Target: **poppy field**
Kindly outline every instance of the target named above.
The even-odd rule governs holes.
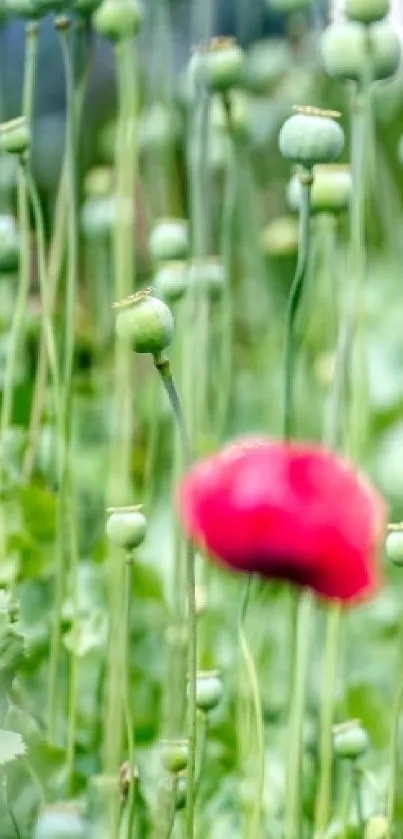
[[[403,290],[403,13],[395,0],[236,0],[231,14],[209,0],[3,0],[0,24],[0,838],[8,839],[403,839]],[[63,94],[61,123],[40,120],[40,93],[54,71],[41,57],[48,36],[56,51]],[[7,79],[19,80],[6,39],[17,21],[25,49],[16,105],[9,106]]]

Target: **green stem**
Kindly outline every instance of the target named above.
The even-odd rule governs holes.
[[[135,48],[132,39],[124,39],[115,45],[118,110],[115,156],[117,217],[114,235],[114,291],[115,301],[121,299],[132,293],[135,282],[134,243],[134,198],[137,156],[136,116],[137,102],[137,73]],[[115,774],[118,770],[122,754],[124,722],[124,708],[120,683],[122,663],[121,638],[121,606],[124,583],[123,569],[115,551],[111,550],[108,559],[108,570],[110,582],[110,614],[104,727],[103,731],[105,768],[106,774]],[[133,421],[132,402],[132,351],[118,341],[115,347],[114,370],[114,401],[115,433],[111,441],[108,495],[109,504],[126,503],[131,490],[131,454]],[[110,834],[115,837],[118,827],[118,814],[115,803],[111,801],[110,812]]]
[[[58,414],[60,393],[59,371],[56,346],[52,316],[52,297],[49,282],[46,260],[46,242],[44,222],[41,204],[35,182],[29,169],[23,163],[23,168],[27,183],[29,197],[32,205],[37,242],[38,256],[38,270],[43,316],[43,325],[44,339],[51,372],[56,415]]]
[[[67,519],[72,489],[70,466],[71,449],[72,393],[72,381],[75,339],[75,313],[78,261],[76,178],[75,149],[76,134],[75,126],[74,75],[68,34],[70,22],[67,18],[61,17],[56,22],[59,34],[65,76],[66,96],[66,137],[65,160],[67,200],[67,220],[68,252],[65,313],[64,353],[61,396],[61,424],[62,436],[60,458],[60,485],[58,499],[57,545],[55,595],[55,602],[51,641],[49,692],[48,738],[50,743],[55,743],[59,689],[59,669],[62,639],[61,626],[61,618],[66,568],[66,561],[68,557],[73,580],[77,571],[75,565],[78,559],[75,551],[66,550],[65,529],[68,521],[69,527],[75,527],[76,523]],[[78,605],[75,601],[73,623],[76,623]],[[69,716],[75,717],[75,710],[69,707]]]
[[[351,161],[353,185],[350,213],[350,256],[353,281],[351,324],[350,329],[350,343],[354,343],[354,347],[350,346],[350,368],[349,443],[350,455],[359,456],[365,442],[368,411],[367,406],[368,400],[364,342],[363,338],[364,320],[364,292],[366,269],[365,228],[365,203],[367,188],[368,146],[371,139],[370,98],[370,65],[368,52],[363,77],[358,83],[353,96],[351,111],[352,134],[351,139]]]
[[[297,644],[295,666],[294,689],[291,705],[289,732],[289,746],[286,782],[285,823],[284,832],[284,839],[299,839],[300,835],[301,795],[303,728],[308,675],[311,652],[311,633],[314,610],[314,602],[310,591],[302,591],[299,595],[297,623]]]
[[[133,556],[127,555],[126,562],[125,599],[124,616],[124,636],[123,643],[125,654],[125,664],[123,676],[125,713],[126,721],[127,739],[128,761],[130,765],[130,777],[129,792],[127,810],[127,839],[132,839],[135,812],[136,787],[135,782],[135,768],[134,764],[135,754],[134,723],[131,709],[130,696],[131,675],[130,668],[130,649],[131,627],[131,606],[133,586]]]
[[[23,339],[30,280],[30,234],[29,201],[27,183],[21,167],[20,168],[17,187],[18,191],[18,215],[21,234],[21,244],[19,282],[18,290],[10,333],[9,348],[7,356],[0,424],[0,444],[3,444],[5,431],[12,421],[15,371],[18,363],[21,344]],[[36,65],[39,27],[36,22],[26,24],[26,48],[22,104],[22,112],[30,126],[32,122],[35,84]]]
[[[69,500],[67,513],[70,521],[69,534],[69,543],[71,566],[71,580],[73,611],[72,624],[72,635],[73,643],[69,659],[68,702],[68,710],[66,760],[67,789],[70,795],[73,794],[74,784],[75,744],[77,713],[77,698],[79,675],[79,656],[77,650],[79,622],[78,609],[79,587],[79,553],[76,522],[77,514],[72,476],[70,471],[68,478],[69,484],[68,490]]]
[[[287,441],[292,434],[293,426],[294,401],[296,340],[295,335],[295,321],[301,299],[308,262],[310,238],[310,216],[311,188],[313,177],[311,170],[304,170],[301,174],[301,199],[299,240],[297,264],[288,302],[286,330],[284,400],[284,437]]]
[[[352,784],[352,776],[349,767],[345,777],[345,787],[342,801],[340,823],[341,821],[341,839],[348,839],[348,832],[350,819]]]
[[[234,221],[238,186],[237,167],[237,153],[236,138],[233,126],[231,101],[228,95],[223,97],[223,102],[226,115],[227,128],[231,143],[230,156],[227,164],[222,221],[221,246],[225,277],[225,282],[220,301],[221,317],[219,342],[220,352],[220,377],[218,382],[217,401],[217,423],[219,438],[224,435],[231,397],[232,361],[232,299],[231,290],[232,260]]]
[[[356,763],[354,763],[351,768],[352,776],[352,784],[354,788],[354,792],[356,805],[358,824],[361,837],[364,835],[364,830],[365,826],[364,819],[362,795],[362,786],[361,782],[362,776],[362,771],[360,765]]]
[[[326,637],[323,661],[322,697],[320,715],[319,769],[320,773],[319,787],[316,808],[315,831],[315,839],[321,839],[330,819],[331,811],[332,752],[332,727],[335,701],[334,696],[337,672],[341,611],[338,605],[330,606],[327,616]]]
[[[53,311],[67,243],[66,226],[68,205],[67,198],[66,162],[64,162],[58,189],[54,217],[54,224],[47,269],[49,293],[49,303],[51,314]],[[46,336],[43,328],[40,335],[39,350],[36,371],[28,437],[29,443],[24,457],[23,472],[24,476],[30,476],[33,468],[38,443],[43,410],[47,376],[48,354],[46,350]],[[85,71],[78,78],[74,96],[75,100],[75,117],[76,140],[78,140],[78,127],[80,123],[90,65],[90,60],[88,60]]]
[[[250,822],[247,829],[247,839],[254,839],[260,835],[261,825],[262,804],[264,785],[264,732],[262,708],[258,674],[256,666],[244,629],[244,621],[242,617],[239,627],[239,638],[246,671],[252,695],[252,701],[256,727],[256,749],[258,764],[258,772],[256,780],[254,803]]]
[[[397,677],[398,681],[392,709],[391,726],[390,753],[389,763],[390,767],[390,777],[388,789],[387,809],[388,831],[388,835],[391,839],[395,836],[396,807],[398,778],[400,778],[402,773],[401,762],[399,758],[399,733],[401,713],[403,704],[403,619],[402,621],[399,635],[398,646]]]
[[[186,839],[194,839],[195,827],[194,821],[195,801],[196,769],[197,725],[196,687],[197,665],[197,622],[195,596],[195,549],[192,541],[188,540],[186,544],[186,581],[187,585],[188,625],[188,704],[187,735],[189,746],[189,757],[187,771],[187,800],[186,823]],[[171,372],[169,361],[164,357],[155,357],[155,364],[171,404],[172,409],[180,438],[184,464],[189,465],[191,458],[190,443],[186,423],[179,398]]]

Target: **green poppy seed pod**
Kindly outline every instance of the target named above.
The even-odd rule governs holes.
[[[167,348],[172,341],[174,329],[174,322],[172,314],[168,306],[161,300],[155,297],[149,296],[143,298],[129,299],[118,304],[118,312],[116,320],[116,330],[118,337],[129,343],[134,351],[138,353],[150,353],[157,355]]]
[[[194,285],[214,300],[220,297],[224,289],[226,282],[226,273],[224,263],[218,255],[217,257],[200,258],[191,262],[189,268],[189,284],[191,288]]]
[[[244,54],[242,49],[232,37],[218,37],[212,39],[208,47],[201,47],[194,54],[191,64],[191,72],[195,82],[205,85],[209,90],[222,93],[227,92],[241,82],[244,68]]]
[[[311,190],[311,213],[328,213],[336,215],[348,209],[352,192],[352,181],[351,172],[348,166],[332,164],[320,165],[314,167],[314,178]],[[301,184],[299,176],[295,175],[290,181],[287,190],[287,198],[290,208],[299,212],[301,200]]]
[[[334,112],[321,111],[315,108],[304,108],[286,120],[281,129],[279,137],[279,144],[280,150],[284,157],[302,165],[306,167],[310,167],[317,163],[330,163],[335,161],[342,153],[344,146],[344,133],[341,127],[333,117],[339,115]]]
[[[345,12],[348,18],[357,22],[368,25],[385,18],[389,11],[390,4],[389,0],[346,0]]]
[[[187,221],[179,218],[168,218],[157,221],[149,237],[149,248],[151,256],[155,262],[164,262],[181,260],[187,257],[189,249],[189,226]]]
[[[176,810],[179,811],[183,810],[185,808],[187,801],[187,779],[185,774],[180,774],[177,779],[175,806]]]
[[[355,760],[363,755],[368,748],[369,744],[369,738],[365,729],[357,722],[339,726],[335,728],[333,741],[336,754],[342,759]]]
[[[362,77],[367,61],[370,56],[370,72],[373,80],[380,80],[392,76],[396,71],[399,65],[401,54],[401,43],[398,35],[392,24],[387,21],[377,22],[367,29],[359,23],[351,21],[346,21],[332,24],[326,28],[321,38],[320,46],[322,58],[325,70],[331,76],[343,79],[357,80]]]
[[[141,116],[139,127],[139,147],[141,152],[146,152],[162,153],[168,150],[177,143],[178,131],[177,116],[173,109],[161,103],[158,102],[149,107]]]
[[[131,551],[138,547],[145,539],[147,528],[147,522],[145,517],[141,512],[139,508],[117,508],[108,511],[108,517],[106,527],[106,533],[109,540],[113,545],[123,548],[127,551]]]
[[[13,216],[8,214],[0,214],[0,273],[14,273],[18,268],[20,256],[20,239],[15,220]]]
[[[196,684],[196,703],[198,709],[206,713],[212,711],[220,702],[222,698],[224,689],[222,679],[217,671],[201,671],[197,673]]]
[[[284,77],[288,70],[292,61],[291,51],[289,46],[285,41],[272,38],[259,41],[254,44],[247,53],[245,61],[244,80],[244,86],[253,93],[259,95],[263,95],[271,92]]]
[[[399,567],[403,567],[403,532],[396,531],[388,534],[386,542],[386,553],[388,558],[390,562]]]
[[[117,41],[132,37],[139,31],[143,18],[143,11],[142,7],[137,0],[103,0],[102,4],[98,8],[95,13],[93,19],[94,26],[98,33],[110,40]]]
[[[102,241],[108,238],[111,234],[115,226],[116,218],[116,201],[114,196],[101,196],[99,197],[90,197],[85,200],[81,212],[80,223],[82,232],[85,238],[89,241]]]
[[[22,155],[26,151],[30,144],[31,136],[26,117],[19,117],[10,121],[0,124],[0,148],[10,153]]]
[[[156,273],[154,281],[154,285],[157,292],[161,298],[169,303],[173,303],[179,301],[184,295],[188,287],[189,268],[187,263],[183,261],[172,261],[164,264],[161,264]]]
[[[188,741],[184,740],[165,740],[160,743],[161,751],[161,760],[164,767],[167,771],[173,774],[178,774],[187,768],[189,752]]]
[[[366,824],[364,835],[364,839],[388,839],[388,823],[387,819],[384,815],[381,814],[370,817]]]
[[[46,806],[39,815],[33,834],[33,839],[86,839],[88,828],[85,821],[77,809],[72,805],[61,803]]]
[[[267,0],[267,4],[271,10],[275,10],[284,14],[292,14],[297,12],[301,12],[309,10],[313,4],[313,0]]]
[[[84,192],[86,196],[93,197],[100,197],[109,196],[113,190],[114,180],[114,172],[112,168],[107,166],[97,166],[89,170],[85,177],[84,184]]]
[[[260,247],[264,256],[278,258],[293,256],[297,253],[298,248],[299,230],[298,222],[295,217],[290,215],[275,219],[265,226],[260,237]]]

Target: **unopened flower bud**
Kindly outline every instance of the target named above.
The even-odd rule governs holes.
[[[149,247],[152,258],[156,262],[164,262],[181,260],[187,257],[189,249],[189,227],[187,221],[179,218],[167,218],[158,220],[150,234],[149,243]]]
[[[336,753],[340,758],[345,759],[355,760],[361,756],[367,749],[369,745],[369,738],[365,729],[357,722],[353,722],[334,727],[334,748]]]
[[[31,137],[27,121],[25,117],[20,117],[11,120],[0,125],[0,147],[4,150],[10,153],[22,155],[26,151],[29,146]]]
[[[196,82],[203,84],[212,91],[225,92],[238,85],[242,78],[244,63],[244,54],[242,49],[232,37],[218,37],[212,39],[207,48],[203,46],[198,49],[193,57],[191,64],[191,71]]]
[[[364,24],[371,24],[384,18],[388,13],[390,5],[389,0],[346,0],[346,4],[345,11],[348,18]]]
[[[116,200],[114,195],[105,196],[90,197],[85,200],[82,207],[80,223],[83,234],[88,241],[101,241],[107,239],[111,235],[116,223]]]
[[[189,281],[190,287],[196,286],[196,288],[203,291],[213,299],[220,297],[224,289],[226,280],[226,274],[223,262],[220,257],[210,257],[202,259],[194,260],[190,263],[189,270]]]
[[[198,709],[206,713],[214,709],[221,701],[223,694],[223,683],[218,671],[201,671],[197,673],[196,682],[196,702]]]
[[[281,129],[279,139],[280,150],[284,157],[302,165],[309,168],[316,163],[330,163],[336,160],[342,153],[344,146],[344,133],[341,127],[333,117],[337,114],[333,112],[321,111],[315,108],[300,108],[300,112],[295,114],[286,120]]]
[[[244,84],[247,89],[256,94],[265,94],[270,93],[286,74],[292,61],[292,56],[289,45],[281,39],[270,38],[257,41],[249,50],[246,57],[244,80]]]
[[[98,32],[106,38],[115,41],[133,37],[138,31],[141,25],[143,18],[143,11],[142,7],[137,0],[103,0],[102,4],[96,11],[93,19],[94,25]]]
[[[187,766],[189,749],[187,740],[166,740],[161,742],[161,758],[164,768],[169,772],[173,774],[177,774],[183,771]]]
[[[373,24],[368,30],[361,24],[351,21],[332,23],[326,28],[321,38],[321,52],[325,70],[329,75],[342,79],[359,80],[369,62],[369,70],[372,80],[378,80],[387,78],[395,73],[399,65],[401,54],[401,43],[398,35],[392,24],[387,21],[383,21]]]
[[[147,522],[145,517],[141,512],[139,508],[134,507],[132,508],[114,508],[108,511],[108,517],[106,527],[106,533],[108,538],[111,543],[128,551],[131,551],[138,547],[145,539],[147,528]]]
[[[173,338],[174,322],[171,311],[163,301],[155,297],[149,296],[140,299],[135,294],[134,299],[130,298],[118,304],[118,312],[116,320],[116,328],[117,336],[131,345],[132,349],[138,353],[150,353],[157,355],[169,346]]]
[[[387,556],[391,563],[402,568],[403,564],[403,531],[399,532],[399,531],[392,532],[388,534],[386,542],[386,552]]]

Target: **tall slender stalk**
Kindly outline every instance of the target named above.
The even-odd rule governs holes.
[[[289,756],[287,768],[284,839],[299,839],[300,835],[302,755],[303,731],[303,725],[311,648],[311,642],[312,620],[314,612],[314,603],[312,594],[308,591],[302,591],[298,597],[298,607],[296,631],[297,642],[296,647],[294,689],[292,699],[289,732]]]
[[[311,170],[304,170],[301,174],[301,197],[299,243],[297,264],[288,302],[286,332],[285,359],[284,400],[284,439],[289,440],[293,429],[295,372],[296,353],[295,322],[299,307],[308,263],[310,237],[310,214],[311,188],[313,177]]]
[[[323,657],[323,666],[322,695],[320,713],[319,769],[320,773],[319,787],[316,805],[315,828],[315,839],[322,837],[330,819],[331,811],[332,747],[332,728],[334,709],[334,694],[337,672],[339,642],[341,615],[340,608],[337,604],[330,607],[327,614],[325,647]]]
[[[131,294],[135,283],[134,240],[134,199],[137,164],[137,135],[136,131],[137,93],[137,56],[133,39],[124,39],[117,42],[115,47],[118,111],[115,164],[116,182],[116,223],[114,241],[114,296],[117,301]],[[123,569],[115,551],[111,550],[107,560],[110,585],[110,613],[103,740],[105,771],[110,775],[116,774],[122,757],[125,694],[122,690],[121,674],[123,665],[121,643],[121,608],[124,579]],[[114,416],[114,432],[110,448],[110,463],[108,493],[109,504],[126,503],[131,490],[131,453],[133,420],[132,403],[132,352],[121,342],[117,342],[115,347],[113,412]],[[115,801],[111,801],[109,814],[112,836],[118,835],[118,813]]]
[[[402,621],[398,641],[398,658],[396,671],[398,675],[398,682],[393,703],[391,719],[390,754],[390,776],[388,789],[387,804],[388,835],[392,838],[395,834],[396,828],[396,807],[398,779],[401,775],[401,762],[399,752],[399,732],[401,715],[403,704],[403,619]]]
[[[9,347],[6,364],[5,377],[0,422],[0,447],[4,441],[4,433],[12,421],[14,384],[15,372],[24,335],[24,329],[30,282],[30,229],[28,188],[23,168],[20,167],[18,178],[18,215],[21,234],[21,242],[19,284],[13,318],[10,332]],[[26,26],[26,46],[24,76],[22,100],[22,113],[26,118],[28,126],[31,126],[33,114],[38,38],[39,26],[37,22],[29,22]],[[29,167],[29,159],[24,166]]]
[[[186,545],[186,571],[188,618],[188,700],[187,737],[189,745],[189,755],[187,771],[186,839],[194,839],[195,831],[195,797],[196,775],[197,723],[196,688],[197,662],[197,623],[195,593],[195,550],[192,540],[188,539]],[[185,419],[182,409],[180,399],[171,373],[169,361],[164,357],[158,357],[154,361],[171,404],[181,443],[184,463],[189,465],[191,457],[190,442]]]
[[[76,522],[67,520],[73,493],[73,478],[71,472],[72,396],[72,381],[75,340],[75,314],[78,262],[77,205],[76,184],[74,74],[69,39],[70,20],[60,16],[55,24],[59,34],[65,77],[66,97],[66,142],[65,153],[68,239],[64,347],[61,395],[61,427],[63,438],[60,442],[59,487],[57,525],[55,600],[54,614],[51,639],[51,649],[49,687],[48,739],[52,744],[56,737],[59,669],[62,637],[61,630],[61,615],[65,583],[66,565],[68,559],[73,581],[77,573],[76,565],[78,561],[77,551],[73,549],[73,540],[66,544],[66,527],[76,527]],[[73,683],[76,679],[75,669],[77,662],[77,657],[72,655],[71,666]],[[75,717],[75,707],[69,707],[70,726],[74,725],[70,719]],[[77,614],[77,605],[75,601],[73,623]]]
[[[65,255],[67,240],[67,227],[66,223],[68,207],[67,194],[66,161],[64,161],[56,198],[53,229],[49,252],[47,272],[48,278],[50,312],[53,313],[56,299],[59,280]],[[46,349],[46,335],[43,327],[40,336],[38,358],[34,385],[28,436],[28,445],[24,456],[23,473],[27,479],[32,472],[37,448],[43,411],[48,363],[48,355]],[[77,142],[90,65],[91,51],[87,50],[88,56],[84,69],[76,73],[74,94],[75,106],[75,124],[76,140]]]

